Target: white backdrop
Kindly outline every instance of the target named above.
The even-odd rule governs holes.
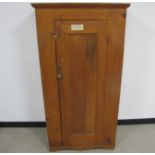
[[[34,8],[31,7],[30,3],[0,3],[0,121],[44,121],[44,110],[40,74],[38,53],[36,31]],[[119,119],[149,118],[155,117],[155,45],[155,3],[132,3],[131,7],[128,10],[126,29],[125,51],[121,95],[120,102]]]

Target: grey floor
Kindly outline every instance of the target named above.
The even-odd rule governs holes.
[[[70,150],[56,151],[59,152],[110,152],[155,152],[155,126],[154,124],[150,125],[128,125],[118,126],[117,135],[117,139],[116,144],[117,142],[116,148],[113,150],[96,149],[90,150],[78,151],[74,150]],[[16,152],[14,153],[21,152],[44,152],[48,152],[48,146],[46,128],[0,128],[0,151],[1,153],[6,152]]]

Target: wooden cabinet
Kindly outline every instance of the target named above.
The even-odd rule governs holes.
[[[122,66],[123,58],[124,36],[126,9],[130,4],[32,4],[35,8],[38,36],[39,49],[43,89],[47,126],[50,150],[69,148],[79,149],[90,148],[114,148],[117,120],[120,92]]]

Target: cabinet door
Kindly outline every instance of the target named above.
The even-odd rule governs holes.
[[[61,21],[55,21],[55,30],[57,34],[56,39],[57,73],[59,93],[61,116],[62,131],[63,145],[66,147],[83,147],[100,146],[104,143],[103,139],[104,125],[104,107],[105,77],[107,45],[107,25],[106,21],[84,20],[65,20]]]

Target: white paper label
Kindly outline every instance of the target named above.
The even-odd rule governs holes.
[[[72,24],[71,26],[71,30],[74,31],[80,31],[84,30],[84,25],[82,24]]]

